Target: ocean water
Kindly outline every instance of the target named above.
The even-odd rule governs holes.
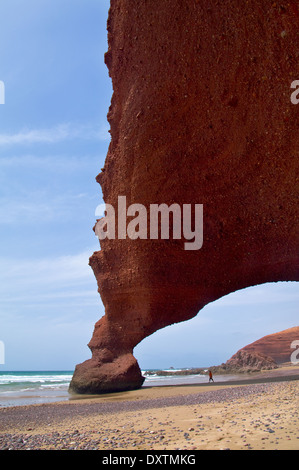
[[[16,371],[6,372],[0,371],[0,407],[27,405],[68,400],[69,398],[68,388],[73,372],[71,371]]]
[[[16,371],[6,372],[0,371],[0,407],[4,407],[26,405],[46,403],[69,400],[71,396],[68,392],[68,388],[74,371]],[[207,376],[203,375],[189,375],[183,376],[179,375],[169,376],[165,376],[157,375],[157,371],[153,371],[148,375],[143,370],[142,373],[145,378],[144,387],[171,385],[195,384],[207,382]]]

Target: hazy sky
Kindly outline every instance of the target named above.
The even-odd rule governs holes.
[[[0,370],[72,370],[76,364],[91,357],[87,345],[92,335],[94,324],[104,313],[94,276],[88,264],[88,257],[100,247],[92,229],[95,221],[95,208],[102,203],[101,189],[94,179],[104,164],[110,137],[106,117],[110,102],[112,89],[104,59],[107,48],[106,22],[109,4],[107,0],[0,0],[0,79],[5,85],[5,104],[0,105],[0,339],[5,344],[5,364],[0,366]],[[204,366],[222,363],[241,347],[267,334],[298,325],[298,310],[299,292],[298,283],[280,283],[263,285],[230,295],[205,307],[195,319],[162,330],[138,345],[134,351],[141,368]]]

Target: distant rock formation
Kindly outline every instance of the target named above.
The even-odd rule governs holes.
[[[293,351],[292,343],[299,340],[299,327],[294,327],[280,332],[268,335],[244,347],[235,353],[227,362],[210,368],[215,373],[230,373],[251,372],[263,370],[277,369],[279,364],[281,364],[290,362],[290,357]]]
[[[278,364],[290,362],[290,357],[294,349],[291,348],[291,344],[295,341],[299,341],[299,326],[290,328],[277,333],[272,334],[265,336],[258,340],[242,348],[242,350],[249,353],[262,354],[268,356],[274,360]]]
[[[262,283],[280,281],[299,281],[298,224],[299,107],[291,103],[291,83],[298,78],[298,1],[276,2],[269,0],[222,0],[217,2],[202,0],[121,0],[111,0],[108,27],[109,48],[105,58],[113,86],[113,95],[108,117],[110,125],[111,141],[104,167],[97,179],[101,186],[105,203],[117,208],[118,196],[126,196],[127,206],[138,203],[148,209],[153,204],[204,205],[203,245],[199,250],[185,251],[185,239],[149,239],[121,237],[101,241],[101,249],[91,256],[90,261],[105,308],[105,315],[97,322],[89,345],[93,357],[77,366],[69,389],[74,392],[96,393],[137,388],[143,384],[143,378],[133,352],[136,345],[160,328],[192,318],[207,304],[237,290]]]
[[[206,372],[203,368],[190,368],[190,369],[170,370],[154,370],[145,371],[145,376],[185,376],[203,374]]]
[[[254,372],[262,370],[266,370],[275,369],[278,367],[275,361],[270,357],[260,353],[254,352],[249,352],[244,349],[239,351],[235,354],[225,363],[224,367],[225,371],[230,373],[237,372]]]

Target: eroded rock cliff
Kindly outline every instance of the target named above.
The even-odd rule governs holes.
[[[115,207],[119,196],[126,196],[128,204],[203,204],[204,210],[204,239],[202,249],[191,251],[184,250],[184,240],[118,239],[101,241],[101,250],[91,256],[90,261],[105,308],[105,315],[96,325],[89,345],[93,357],[76,368],[69,390],[81,393],[99,393],[140,387],[143,381],[138,364],[133,355],[133,349],[142,339],[167,325],[192,318],[207,304],[230,292],[264,282],[299,280],[298,257],[298,195],[299,107],[291,103],[291,83],[299,77],[298,45],[299,17],[296,1],[280,2],[253,0],[242,2],[235,0],[159,0],[112,0],[108,23],[109,48],[106,59],[114,90],[108,117],[111,129],[111,142],[104,168],[97,178],[102,188],[105,202]]]
[[[236,353],[222,366],[223,370],[227,373],[254,372],[264,370],[268,370],[275,369],[278,367],[276,362],[270,357],[262,353],[254,351],[250,352],[245,349],[241,349]],[[221,371],[221,366],[218,368],[216,368],[218,372]]]
[[[244,347],[243,350],[249,353],[256,353],[263,354],[271,358],[278,364],[286,363],[291,361],[291,356],[294,351],[294,348],[298,348],[298,343],[296,346],[294,343],[296,340],[299,344],[299,327],[294,327],[282,331],[277,333],[272,334],[265,336],[258,340]]]

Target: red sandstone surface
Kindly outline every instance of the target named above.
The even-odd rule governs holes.
[[[240,349],[227,361],[219,366],[215,366],[211,368],[214,373],[228,373],[251,372],[263,370],[277,369],[280,364],[288,365],[291,363],[298,364],[299,348],[299,327],[294,327],[283,331],[265,336],[254,342]]]
[[[225,363],[224,367],[227,372],[250,372],[264,370],[275,369],[278,367],[276,362],[270,357],[262,353],[254,351],[248,351],[245,349],[241,349],[236,353]]]
[[[294,351],[294,347],[291,346],[294,341],[299,341],[299,327],[293,327],[280,332],[268,335],[242,348],[242,350],[251,353],[256,353],[263,354],[270,357],[278,364],[279,364],[291,361],[290,357]],[[297,344],[296,349],[299,349]]]
[[[108,23],[109,48],[106,59],[114,90],[108,117],[111,129],[111,141],[104,168],[97,178],[102,188],[104,201],[116,207],[118,195],[127,196],[127,204],[204,204],[204,246],[198,251],[184,251],[184,240],[107,240],[101,241],[101,250],[94,253],[90,260],[105,308],[105,316],[97,322],[89,346],[92,352],[92,358],[77,366],[70,387],[71,391],[79,393],[99,393],[140,387],[144,381],[132,350],[140,341],[160,328],[192,318],[208,303],[236,290],[266,282],[299,280],[298,231],[298,197],[299,107],[291,103],[291,83],[299,77],[299,17],[297,1],[250,0],[243,2],[236,0],[162,0],[158,2],[142,0],[112,0]]]

